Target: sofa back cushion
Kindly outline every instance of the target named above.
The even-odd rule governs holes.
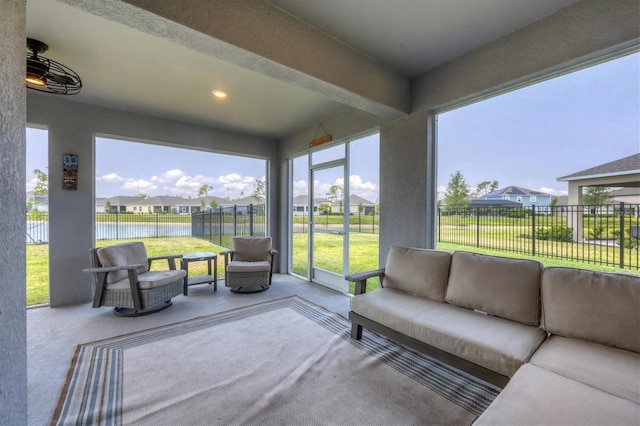
[[[140,242],[132,242],[99,248],[96,252],[99,261],[102,266],[124,266],[134,264],[141,264],[145,266],[136,269],[139,274],[148,271],[148,260],[144,244]],[[114,283],[129,276],[127,270],[108,272],[106,279],[108,284]]]
[[[575,338],[633,351],[640,352],[640,277],[623,274],[606,273],[563,267],[546,267],[542,275],[542,316],[541,325],[548,332],[571,338]]]
[[[449,270],[451,254],[447,252],[424,249],[393,246],[389,252],[386,263],[383,284],[384,288],[393,288],[440,302],[444,302],[446,284]]]
[[[539,325],[540,313],[540,284],[542,264],[536,261],[485,255],[458,251],[453,254],[446,295],[446,301],[451,304],[484,312],[488,314],[530,325]]]
[[[233,260],[250,262],[265,261],[270,261],[270,251],[272,247],[271,237],[235,237],[233,240],[233,249],[234,251]]]

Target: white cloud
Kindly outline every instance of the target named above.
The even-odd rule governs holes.
[[[110,173],[96,178],[96,181],[100,182],[109,183],[115,183],[123,181],[124,179],[116,173]]]
[[[308,195],[308,190],[309,192],[308,186],[306,180],[299,180],[293,182],[293,196],[295,197],[301,195]]]
[[[179,189],[185,189],[193,191],[197,193],[202,186],[203,185],[202,180],[197,180],[189,176],[182,176],[175,182],[174,186]]]
[[[141,179],[134,180],[132,179],[125,182],[122,186],[123,189],[129,191],[133,191],[137,194],[138,193],[148,193],[159,188],[153,182]]]
[[[370,201],[375,202],[379,199],[379,190],[377,184],[369,181],[364,182],[359,175],[351,175],[349,179],[350,185],[350,190],[352,195],[357,195]]]
[[[154,176],[150,179],[153,181],[157,181],[163,183],[173,182],[186,175],[183,171],[178,169],[173,169],[167,171],[163,173],[159,176]]]
[[[568,195],[568,191],[564,190],[557,190],[553,188],[545,187],[541,187],[537,189],[537,191],[552,195],[559,196],[564,196]]]

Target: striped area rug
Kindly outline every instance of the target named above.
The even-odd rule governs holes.
[[[51,424],[181,424],[355,424],[470,424],[496,397],[500,389],[426,356],[404,348],[374,333],[364,331],[362,341],[350,339],[350,321],[300,297],[294,296],[78,346],[51,420]]]

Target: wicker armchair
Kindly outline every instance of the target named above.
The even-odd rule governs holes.
[[[225,259],[225,286],[230,288],[232,292],[249,293],[264,291],[270,288],[272,276],[274,258],[278,251],[272,248],[272,244],[271,237],[235,237],[233,240],[233,250],[227,251],[221,253]]]
[[[181,269],[177,270],[175,260],[182,255],[147,257],[146,250],[142,242],[133,242],[98,248],[90,248],[90,260],[91,268],[84,269],[83,272],[91,274],[94,295],[92,307],[114,306],[114,314],[120,316],[138,316],[157,312],[171,306],[173,297],[182,294],[184,279],[186,272]],[[156,271],[150,271],[151,263],[158,260],[167,260],[170,270]]]

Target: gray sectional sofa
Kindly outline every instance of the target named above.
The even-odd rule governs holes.
[[[352,338],[361,339],[363,327],[383,334],[504,388],[498,397],[477,420],[476,424],[640,424],[640,276],[604,273],[570,268],[544,267],[536,261],[484,255],[459,251],[454,253],[403,247],[391,247],[385,268],[348,276],[347,279],[356,283],[356,294],[351,301]],[[380,279],[380,289],[366,294],[366,280],[375,277]]]

